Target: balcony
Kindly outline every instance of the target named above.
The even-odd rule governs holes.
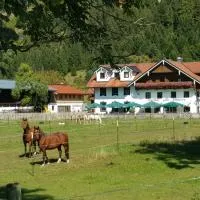
[[[182,88],[186,89],[187,88],[193,88],[194,86],[192,81],[187,81],[183,82],[154,82],[140,83],[136,83],[135,87],[137,88],[135,89],[178,89]]]

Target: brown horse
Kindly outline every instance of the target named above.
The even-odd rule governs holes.
[[[38,127],[34,127],[34,133],[39,140],[39,145],[40,149],[43,153],[43,165],[42,163],[43,167],[47,161],[48,164],[49,162],[47,155],[46,150],[49,150],[57,148],[59,152],[59,157],[57,163],[60,163],[61,161],[62,151],[61,147],[63,146],[65,151],[66,161],[68,164],[69,162],[69,139],[67,133],[59,132],[53,133],[50,135],[45,135],[41,130],[39,126]]]
[[[26,118],[23,118],[21,124],[21,126],[23,129],[24,130],[22,138],[24,145],[24,152],[25,152],[24,154],[26,157],[27,153],[27,143],[29,146],[29,150],[28,157],[31,157],[32,151],[31,151],[32,149],[32,145],[34,148],[34,154],[36,154],[36,142],[40,141],[39,140],[36,136],[35,134],[34,136],[34,128],[30,128],[28,121]]]

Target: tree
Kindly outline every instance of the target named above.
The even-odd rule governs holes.
[[[12,94],[14,98],[21,101],[21,104],[22,106],[31,105],[33,106],[35,111],[42,111],[44,108],[44,106],[47,102],[48,94],[48,90],[47,85],[44,84],[37,80],[31,68],[28,64],[22,63],[19,68],[18,72],[16,74],[16,87],[12,90]]]
[[[104,34],[105,30],[102,23],[93,15],[92,10],[95,9],[104,7],[106,5],[114,5],[115,1],[111,0],[94,1],[86,0],[76,0],[72,1],[64,0],[52,0],[48,1],[44,0],[19,0],[15,1],[11,0],[2,0],[0,6],[0,18],[1,36],[1,49],[6,50],[11,48],[16,50],[25,51],[33,46],[37,46],[41,43],[56,41],[60,41],[64,39],[69,38],[73,41],[80,41],[86,44],[89,40],[91,41]],[[13,18],[16,19],[15,25],[11,27],[6,26]]]

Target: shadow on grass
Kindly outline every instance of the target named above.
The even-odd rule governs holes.
[[[42,165],[43,163],[42,159],[41,161],[34,161],[29,163],[34,166],[35,165]],[[49,164],[52,164],[57,163],[58,159],[49,159]],[[64,159],[61,159],[62,162],[68,162]]]
[[[46,190],[39,188],[34,189],[30,189],[22,188],[22,199],[25,200],[55,200],[57,199],[49,195],[37,194],[40,193],[41,193]],[[6,200],[6,186],[0,186],[0,200]]]
[[[154,154],[156,159],[160,160],[164,162],[165,162],[168,167],[178,169],[189,168],[193,168],[195,164],[200,164],[200,137],[196,138],[196,139],[188,141],[184,141],[164,142],[151,142],[147,141],[141,142],[137,148],[134,152],[136,153],[147,154]]]

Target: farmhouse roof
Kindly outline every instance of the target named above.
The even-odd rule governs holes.
[[[14,89],[16,85],[16,81],[12,80],[0,80],[0,89]]]
[[[99,87],[126,87],[133,81],[121,81],[117,78],[112,78],[108,81],[105,81],[97,82],[95,73],[93,75],[89,81],[88,82],[87,86],[92,88]],[[153,64],[154,63],[132,63],[130,64],[118,64],[117,66],[121,67],[121,68],[126,66],[132,69],[134,68],[135,69],[140,72],[135,76],[137,77],[141,74],[142,74],[150,68]],[[106,65],[105,66],[107,68],[110,66]],[[105,65],[101,65],[100,67],[105,67],[103,66]],[[111,70],[111,67],[110,68]]]
[[[200,68],[200,61],[198,65],[197,64],[197,62],[196,61],[194,66],[193,66],[193,62],[183,62],[168,60],[164,59],[160,61],[153,65],[148,69],[144,72],[143,73],[139,73],[134,79],[129,86],[133,84],[134,83],[135,83],[142,77],[146,74],[154,69],[158,66],[159,66],[160,63],[167,63],[171,66],[177,69],[178,70],[179,70],[186,75],[192,79],[193,79],[199,83],[200,83],[200,76],[198,76],[195,72],[197,71],[198,67],[196,66],[199,66]],[[193,67],[191,67],[192,65]],[[192,70],[194,71],[191,71]]]
[[[156,63],[141,63],[121,64],[117,64],[117,66],[122,67],[126,66],[131,68],[134,67],[139,70],[138,71],[138,72],[132,81],[120,81],[120,80],[116,78],[112,78],[108,81],[101,82],[97,82],[95,73],[88,82],[87,86],[95,88],[96,87],[127,87],[137,82],[138,80],[149,72],[150,72],[155,68],[161,63],[163,62],[167,63],[178,70],[182,73],[194,80],[200,83],[200,75],[199,77],[200,71],[200,62],[185,62],[175,61],[164,59]],[[110,65],[105,65],[106,68],[110,67],[108,66]],[[105,66],[103,65],[99,66],[101,67]]]
[[[76,88],[69,85],[61,84],[58,84],[54,85],[49,85],[48,88],[55,91],[55,93],[60,94],[69,94],[84,95],[85,93],[85,92],[81,90]]]

